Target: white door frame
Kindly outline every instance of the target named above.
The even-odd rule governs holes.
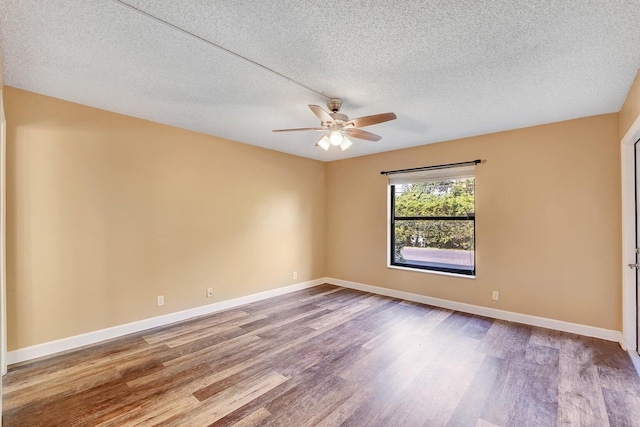
[[[6,357],[7,353],[6,340],[7,331],[6,326],[6,246],[6,230],[5,226],[6,210],[6,124],[3,100],[3,88],[0,84],[0,427],[2,424],[2,375],[6,374],[7,370],[7,361]]]
[[[0,375],[7,374],[7,327],[6,304],[6,124],[3,100],[3,90],[0,86]],[[0,394],[1,392],[2,383],[0,376]]]
[[[3,375],[7,373],[7,327],[6,304],[6,124],[3,100],[3,90],[0,86],[0,375]],[[0,394],[2,385],[0,376]]]
[[[622,347],[635,357],[634,363],[640,360],[636,352],[637,326],[636,270],[627,265],[636,263],[636,235],[635,230],[636,222],[635,181],[636,183],[634,162],[635,156],[634,143],[640,139],[640,115],[625,135],[621,141],[621,164],[622,210],[622,306],[623,311],[622,328]]]

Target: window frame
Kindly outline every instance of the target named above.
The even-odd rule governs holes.
[[[475,196],[475,182],[476,178],[474,172],[474,210],[473,214],[464,216],[431,216],[409,217],[395,217],[395,187],[397,184],[388,183],[389,216],[388,243],[388,267],[431,273],[437,273],[458,276],[468,278],[475,278],[477,270],[476,259],[476,216],[475,207],[476,203]],[[452,220],[473,221],[473,241],[474,245],[473,256],[473,270],[433,266],[395,262],[395,221],[401,221],[403,220],[414,220],[418,221],[441,220]],[[453,176],[446,180],[463,179],[463,176],[457,177]]]

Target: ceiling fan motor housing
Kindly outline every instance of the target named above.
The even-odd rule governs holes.
[[[340,113],[334,112],[335,113],[331,113],[330,115],[334,120],[336,122],[339,124],[343,124],[343,123],[348,121],[349,120],[348,116],[345,115]]]

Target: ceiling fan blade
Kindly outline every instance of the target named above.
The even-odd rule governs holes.
[[[326,129],[322,128],[293,128],[291,129],[281,129],[273,130],[273,132],[285,132],[304,131],[326,131]]]
[[[368,140],[373,141],[379,141],[382,137],[378,135],[359,129],[346,129],[342,131],[348,135],[348,136],[360,139]]]
[[[397,117],[395,113],[383,113],[379,114],[361,117],[353,119],[346,123],[345,126],[351,126],[358,128],[372,125],[396,119]]]
[[[327,123],[334,123],[334,119],[323,109],[319,106],[315,105],[308,105],[308,106],[315,115],[320,119],[323,124],[326,122]]]

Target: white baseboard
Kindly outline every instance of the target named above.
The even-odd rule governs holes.
[[[623,336],[621,343],[622,348],[627,351],[629,355],[635,369],[640,378],[640,355],[634,350],[636,350],[634,345],[629,345],[629,343]]]
[[[640,377],[640,355],[633,349],[628,349],[628,353],[631,359],[635,369],[639,377]]]
[[[253,302],[313,287],[327,283],[325,278],[313,280],[228,300],[147,319],[70,337],[7,352],[7,361],[9,365],[69,350],[110,339],[145,330],[189,319],[195,317],[210,314]]]
[[[534,326],[566,332],[618,342],[622,344],[622,332],[601,328],[523,314],[496,309],[447,300],[401,291],[332,278],[326,278],[326,282],[335,285],[377,294],[416,302],[457,311],[473,314]]]
[[[328,283],[343,287],[406,300],[462,312],[550,329],[619,342],[625,348],[621,333],[617,331],[501,310],[442,299],[349,281],[325,277],[229,300],[109,328],[7,352],[7,361],[9,365],[49,355],[137,332],[232,308],[253,302]],[[640,357],[633,359],[637,370],[640,374]]]

